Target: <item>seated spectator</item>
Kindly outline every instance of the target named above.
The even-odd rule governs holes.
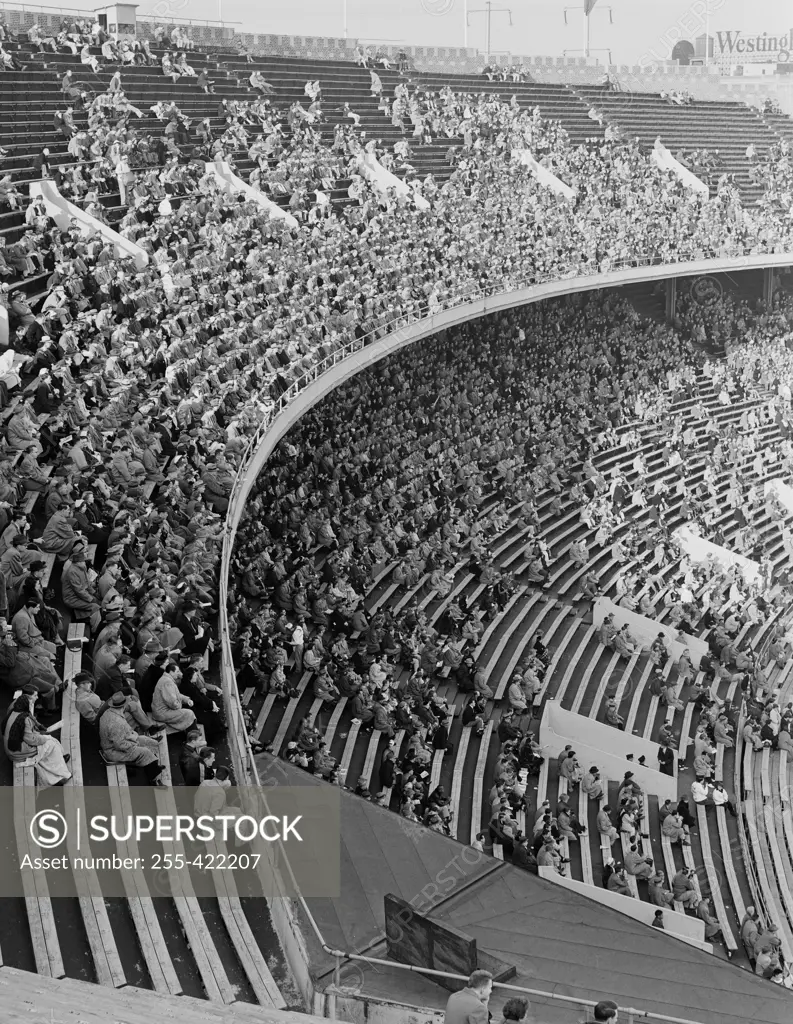
[[[593,765],[583,777],[581,781],[581,788],[587,795],[589,799],[600,800],[604,794],[598,768]]]
[[[696,914],[705,923],[705,940],[711,942],[717,939],[723,939],[722,935],[721,928],[717,919],[712,912],[709,898],[704,898],[698,903]]]
[[[609,697],[606,702],[606,721],[620,730],[624,730],[625,726],[625,720],[619,713],[617,703],[615,697]]]
[[[636,844],[632,844],[625,856],[624,866],[627,873],[641,879],[649,879],[654,873],[653,858],[643,857],[639,852]]]
[[[14,763],[30,763],[35,766],[37,782],[40,787],[62,786],[72,777],[67,765],[71,755],[64,754],[60,743],[46,731],[33,715],[33,706],[37,691],[31,687],[23,687],[23,692],[13,700],[0,724],[6,756]]]
[[[673,895],[671,891],[665,888],[665,877],[663,872],[659,870],[651,874],[648,878],[648,893],[650,901],[656,905],[663,908],[671,907],[673,903]]]
[[[191,709],[193,702],[179,691],[179,683],[182,677],[181,668],[173,661],[168,661],[155,686],[151,707],[151,718],[176,732],[184,732],[196,722],[195,714]]]
[[[672,881],[672,890],[674,901],[682,903],[684,908],[695,907],[699,904],[699,896],[693,879],[694,875],[693,869],[682,867],[675,875]]]
[[[542,847],[539,851],[537,857],[537,863],[538,867],[553,867],[560,874],[565,874],[564,864],[568,862],[562,857],[559,848],[552,838],[548,838],[543,843]]]
[[[664,817],[661,829],[663,835],[669,838],[670,842],[675,843],[680,843],[681,846],[690,846],[689,833],[688,826],[684,825],[680,814],[671,813]]]
[[[61,585],[63,602],[79,621],[87,621],[92,632],[97,632],[101,623],[101,610],[94,585],[89,578],[86,567],[86,557],[82,549],[73,547],[69,557],[69,563],[62,575]]]
[[[604,805],[597,814],[597,825],[599,834],[606,837],[612,846],[618,837],[618,833],[610,817],[611,809],[608,805]]]
[[[607,888],[611,891],[623,896],[633,897],[633,893],[627,880],[625,869],[621,865],[617,864],[614,871],[609,878]]]

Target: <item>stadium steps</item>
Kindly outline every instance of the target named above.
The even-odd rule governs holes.
[[[746,148],[752,143],[762,157],[777,140],[772,130],[742,102],[697,101],[685,106],[673,105],[662,99],[658,94],[604,90],[598,87],[581,85],[573,90],[584,102],[601,110],[608,122],[619,126],[629,139],[638,138],[647,149],[651,148],[657,137],[676,156],[680,150],[690,151],[705,149],[718,152],[723,164],[713,175],[714,181],[724,173],[733,174],[745,204],[755,203],[763,191],[750,180]]]

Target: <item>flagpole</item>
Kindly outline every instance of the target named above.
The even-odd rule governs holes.
[[[584,30],[583,49],[585,58],[589,58],[590,36],[590,31],[589,14],[585,6],[584,11]]]

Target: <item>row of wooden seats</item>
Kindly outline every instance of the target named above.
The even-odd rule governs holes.
[[[353,742],[355,737],[349,737],[345,750],[345,756],[342,760],[342,769],[345,765],[345,762],[348,763],[350,759],[352,747],[350,740],[352,738]],[[503,694],[503,692],[509,677],[509,675],[505,673],[502,679],[500,688]],[[569,638],[575,631],[576,624],[574,622],[568,633]],[[557,623],[562,620],[557,617]],[[371,761],[371,758],[367,757],[367,761]]]
[[[764,805],[763,766],[765,754],[755,755],[751,745],[744,742],[742,732],[745,719],[742,713],[737,730],[734,753],[735,797],[739,805],[739,832],[746,875],[752,892],[752,901],[758,910],[764,924],[774,920],[779,926],[785,956],[793,945],[793,936],[782,906],[779,886],[775,882],[775,869],[773,855],[769,847]],[[768,675],[769,691],[774,690],[784,670],[774,664]],[[766,643],[769,630],[756,638],[756,650],[761,651]],[[726,823],[719,818],[719,828],[722,835],[726,834]],[[727,874],[731,888],[738,882]],[[770,780],[765,778],[765,792],[769,790]],[[787,610],[778,617],[789,619]],[[723,817],[723,808],[717,812]]]

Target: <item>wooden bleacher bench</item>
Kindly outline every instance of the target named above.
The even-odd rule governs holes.
[[[178,869],[168,868],[169,887],[184,933],[197,966],[206,995],[210,1001],[230,1004],[236,1001],[236,992],[227,974],[194,891],[189,872],[186,868]],[[164,768],[161,778],[166,787],[155,787],[154,792],[158,814],[176,818],[177,809],[172,790],[172,781],[167,740],[161,733],[159,759]],[[182,841],[177,839],[173,844],[174,864],[181,853],[186,858]]]
[[[62,978],[66,975],[45,872],[41,870],[21,870],[21,876],[29,926],[37,973],[54,978]],[[14,828],[20,864],[25,856],[37,857],[40,852],[30,839],[29,824],[36,812],[36,779],[34,766],[18,762],[13,767],[14,795]]]
[[[232,871],[211,871],[211,875],[216,889],[218,904],[223,922],[236,954],[259,1004],[264,1008],[285,1009],[286,1003],[273,978],[263,954],[252,932],[239,897]],[[227,856],[225,845],[219,839],[206,844],[207,852]]]
[[[348,774],[354,752],[356,740],[361,727],[361,722],[356,720],[351,723],[343,751],[338,763],[338,771],[340,780],[344,780]]]
[[[64,658],[64,680],[66,684],[63,694],[61,743],[65,752],[69,754],[72,777],[64,788],[64,799],[70,821],[81,821],[82,829],[79,839],[71,829],[67,834],[67,846],[72,857],[90,849],[85,823],[87,819],[83,791],[83,782],[80,740],[80,715],[76,705],[73,678],[81,669],[82,649],[81,645],[74,650],[66,646]],[[75,875],[82,917],[99,984],[117,988],[124,986],[127,982],[97,875],[93,870],[85,869]],[[85,625],[73,623],[69,625],[68,639],[73,640],[85,634]]]
[[[464,777],[464,770],[468,747],[471,739],[473,725],[463,727],[455,754],[455,758],[452,776],[452,783],[450,795],[450,808],[452,812],[452,820],[453,834],[455,838],[460,838],[457,834],[457,830],[459,818],[459,809],[462,792],[462,785]],[[485,732],[482,737],[483,741],[489,734]]]
[[[429,788],[430,794],[440,783],[441,773],[446,752],[445,750],[440,749],[435,751],[431,768]],[[457,709],[455,705],[450,705],[449,712],[445,723],[449,734],[451,734],[452,725]]]
[[[182,988],[170,956],[144,875],[141,871],[132,869],[121,872],[129,909],[143,956],[154,990],[168,994],[181,995]],[[106,770],[112,813],[121,819],[132,815],[132,807],[129,794],[126,766],[122,764],[107,765]],[[132,858],[133,862],[139,857],[137,843],[132,839],[118,842],[118,856]]]
[[[732,953],[738,949],[728,918],[722,894],[720,880],[714,864],[710,842],[709,825],[705,808],[701,805],[697,805],[698,830],[703,860],[711,895],[713,909],[721,927],[726,948]]]
[[[41,583],[43,588],[49,587],[49,583],[55,563],[56,557],[55,552],[39,552],[39,560],[45,562],[45,568],[42,572]]]
[[[485,725],[485,732],[481,741],[474,775],[472,797],[471,830],[470,841],[473,843],[478,833],[482,832],[482,809],[484,793],[484,776],[488,752],[495,723],[491,720]]]

